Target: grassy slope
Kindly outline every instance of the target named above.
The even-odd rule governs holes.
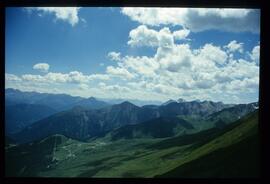
[[[239,125],[232,130],[202,146],[192,151],[187,160],[183,161],[179,166],[172,170],[157,177],[254,177],[259,176],[259,139],[257,123],[258,121],[258,113],[254,113]]]
[[[182,165],[158,177],[165,177],[169,178],[174,177],[197,178],[212,177],[216,177],[220,178],[227,177],[259,177],[259,166],[260,158],[258,150],[259,150],[258,137],[257,135],[253,135],[237,143],[227,147],[219,149],[197,159]]]
[[[226,131],[211,130],[210,132],[205,132],[200,134],[196,134],[192,137],[178,137],[166,139],[134,139],[130,140],[122,139],[112,142],[105,138],[94,140],[87,143],[74,141],[69,139],[56,145],[56,147],[50,146],[42,150],[46,151],[38,157],[34,157],[29,153],[18,166],[18,160],[12,160],[12,158],[22,158],[20,153],[16,152],[20,146],[15,147],[7,149],[9,159],[7,163],[9,173],[16,170],[17,175],[22,176],[62,177],[153,177],[159,175],[165,174],[198,159],[202,159],[209,154],[231,146],[240,142],[253,135],[257,130],[257,113],[254,114],[234,124],[230,125]],[[185,177],[176,173],[173,176]],[[35,150],[31,153],[37,153],[37,146]],[[35,169],[35,172],[26,172]],[[49,157],[49,161],[45,159]],[[44,161],[39,164],[43,159]],[[217,160],[215,163],[219,163]]]

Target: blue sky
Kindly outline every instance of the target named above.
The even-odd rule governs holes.
[[[248,9],[192,9],[180,8],[176,9],[162,8],[51,8],[41,7],[39,8],[6,8],[6,54],[5,58],[6,88],[10,87],[26,91],[33,91],[55,93],[64,93],[87,97],[139,99],[146,100],[162,100],[183,98],[189,100],[195,99],[243,103],[258,101],[260,33],[260,11]]]

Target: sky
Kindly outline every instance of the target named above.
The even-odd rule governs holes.
[[[260,40],[260,9],[228,9],[206,8],[169,8],[117,7],[36,7],[14,8],[6,8],[5,45],[5,88],[13,88],[25,91],[31,91],[53,93],[63,93],[75,96],[105,98],[118,98],[163,101],[182,98],[186,100],[204,100],[221,101],[225,103],[246,103],[258,101]]]

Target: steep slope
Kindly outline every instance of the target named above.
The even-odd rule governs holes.
[[[119,104],[118,104],[105,108],[98,110],[97,112],[102,120],[105,129],[108,130],[112,129],[113,128],[118,127],[129,124],[134,124],[142,121],[141,118],[140,116],[139,118],[139,113],[140,107],[137,106],[127,101],[126,101]]]
[[[195,144],[192,150],[187,158],[178,163],[180,165],[161,175],[156,176],[159,177],[196,177],[194,178],[203,177],[259,177],[259,149],[258,116],[258,110],[241,119],[229,127],[236,126],[229,131],[228,131],[219,135],[214,138],[212,137],[204,143]]]
[[[101,132],[101,126],[98,121],[98,114],[96,114],[91,111],[87,110],[82,107],[78,106],[68,111],[64,111],[53,115],[49,117],[36,122],[22,130],[22,131],[11,136],[20,143],[31,142],[35,140],[41,139],[54,134],[61,134],[76,139],[83,140],[89,137],[96,135]]]
[[[162,117],[154,119],[145,122],[133,125],[129,125],[123,126],[111,132],[110,133],[111,138],[112,140],[116,140],[124,138],[126,139],[141,138],[162,138],[174,136],[180,133],[184,133],[189,130],[194,128],[190,123],[182,119],[181,119],[174,117]]]
[[[54,135],[42,140],[38,141],[28,144],[17,145],[9,147],[6,147],[5,158],[6,163],[5,166],[5,175],[10,177],[19,176],[36,176],[38,171],[43,170],[48,168],[50,164],[53,165],[58,159],[54,157],[54,153],[59,146],[67,142],[69,139],[61,135]],[[70,143],[74,143],[74,141],[69,141]]]
[[[33,123],[57,112],[56,110],[50,107],[44,105],[28,104],[17,104],[15,105],[9,105],[5,106],[5,130],[7,135],[10,134],[15,133],[21,130],[27,126]]]
[[[24,129],[19,133],[11,136],[16,140],[23,143],[43,138],[50,135],[57,134],[62,134],[69,137],[80,140],[85,140],[89,138],[104,134],[107,132],[125,125],[135,124],[139,123],[160,117],[172,117],[184,115],[185,116],[198,116],[200,117],[225,108],[226,104],[210,102],[209,101],[199,102],[194,101],[192,102],[186,102],[178,103],[174,102],[164,106],[159,106],[151,105],[139,107],[129,102],[125,102],[95,110],[94,109],[90,110],[89,108],[77,107],[67,111],[62,112],[41,120]],[[213,122],[209,121],[205,121],[204,127],[209,127],[213,126]],[[200,126],[197,126],[201,122],[198,121],[196,127],[194,123],[194,127],[198,130],[202,130]]]
[[[125,125],[138,123],[147,120],[151,118],[151,116],[147,116],[145,117],[139,114],[140,108],[128,102],[123,102],[123,103],[111,106],[96,110],[90,110],[81,106],[77,106],[70,110],[61,112],[53,115],[47,118],[41,120],[27,127],[20,132],[11,136],[20,143],[29,142],[49,136],[55,134],[60,134],[76,139],[81,140],[85,140],[92,137],[99,135],[111,130]]]
[[[214,122],[220,123],[220,121],[224,122],[229,123],[233,122],[254,111],[257,109],[258,109],[258,102],[253,102],[255,103],[243,104],[239,104],[232,107],[227,108],[223,109],[222,110],[211,114],[204,119]]]
[[[216,177],[220,178],[233,177],[243,178],[248,177],[259,177],[260,169],[259,162],[260,164],[259,144],[258,135],[253,135],[237,143],[224,148],[219,149],[197,159],[187,163],[168,172],[159,177],[173,178],[172,177],[197,178],[201,178]]]
[[[219,111],[229,106],[220,102],[203,101],[203,102],[192,101],[190,102],[182,102],[178,103],[176,102],[172,102],[166,105],[161,106],[159,107],[159,111],[160,115],[166,117],[170,116],[185,115],[195,115],[206,116]]]

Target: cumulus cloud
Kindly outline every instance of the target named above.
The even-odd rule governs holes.
[[[38,63],[34,65],[33,68],[33,69],[37,70],[41,72],[47,73],[50,67],[51,66],[47,63]]]
[[[182,97],[188,100],[198,99],[219,100],[233,102],[225,95],[234,96],[240,102],[242,98],[241,95],[257,93],[259,82],[259,66],[252,60],[256,58],[256,52],[259,51],[259,46],[254,47],[250,55],[250,60],[238,59],[229,56],[227,45],[222,46],[218,46],[211,43],[208,43],[196,49],[192,49],[189,44],[185,43],[180,44],[172,43],[170,47],[165,47],[159,44],[156,49],[156,53],[151,56],[134,56],[126,55],[121,57],[121,52],[113,56],[119,56],[119,61],[115,64],[118,66],[107,66],[105,74],[98,73],[96,74],[86,75],[78,71],[72,71],[68,73],[60,73],[50,72],[43,75],[39,75],[25,74],[21,76],[17,76],[12,74],[6,74],[7,86],[14,86],[18,85],[18,81],[26,87],[33,86],[40,87],[41,84],[54,85],[77,85],[72,88],[77,88],[76,94],[84,94],[81,92],[86,91],[90,94],[96,92],[107,97],[122,98],[136,98],[156,100],[166,100],[170,98],[176,99]],[[94,86],[89,88],[90,83]]]
[[[127,44],[133,47],[137,46],[138,47],[144,46],[153,47],[170,47],[174,44],[174,40],[181,40],[186,39],[190,32],[188,29],[183,29],[173,32],[171,32],[169,28],[165,27],[157,31],[153,29],[149,29],[146,25],[141,25],[136,28],[130,31],[129,36],[130,39]]]
[[[140,8],[126,7],[121,10],[122,14],[129,16],[131,20],[136,21],[143,24],[152,26],[169,25],[179,25],[185,28],[189,29],[193,32],[198,32],[213,29],[224,31],[237,32],[241,32],[246,31],[256,33],[260,33],[260,10],[256,9],[232,9],[202,8]]]
[[[38,82],[51,83],[55,83],[53,82],[60,83],[86,83],[93,80],[108,80],[109,78],[110,77],[105,74],[97,74],[85,75],[82,73],[78,71],[72,71],[68,73],[58,73],[50,72],[45,75],[41,76],[43,75],[24,74],[21,78],[26,81]]]
[[[82,90],[88,90],[89,88],[87,84],[81,83],[83,84],[79,84],[79,88]]]
[[[118,67],[108,66],[106,70],[106,72],[112,76],[114,76],[119,77],[123,79],[130,79],[134,78],[134,75],[130,73],[127,69],[120,67]]]
[[[128,56],[123,58],[123,62],[121,65],[128,69],[133,71],[141,75],[147,76],[152,75],[154,75],[155,69],[156,71],[159,67],[159,63],[157,62],[152,58],[146,57],[147,56],[137,57]]]
[[[30,8],[26,8],[31,12],[32,11],[37,11],[41,14],[39,15],[48,14],[52,14],[55,16],[56,20],[61,20],[67,22],[73,26],[74,26],[79,22],[79,18],[78,13],[80,9],[79,7],[28,7]]]
[[[219,65],[223,65],[227,59],[228,56],[227,56],[226,52],[221,49],[222,48],[218,46],[214,46],[213,44],[205,44],[201,50],[200,51],[199,57],[203,59],[212,61]]]
[[[148,29],[145,25],[141,25],[136,28],[130,31],[129,35],[130,39],[128,42],[128,45],[133,46],[149,46],[154,47],[158,46],[158,32],[154,30]]]
[[[109,59],[113,61],[120,61],[121,59],[121,54],[118,52],[109,52],[108,55]]]
[[[255,10],[238,10],[209,9],[169,8],[123,8],[121,12],[127,15],[132,19],[144,24],[137,27],[130,31],[127,44],[135,50],[137,49],[133,47],[149,47],[155,50],[154,55],[128,55],[118,52],[108,52],[107,58],[116,62],[106,67],[105,73],[101,73],[86,75],[79,71],[73,71],[66,73],[48,72],[42,75],[25,74],[21,76],[17,76],[12,74],[6,74],[6,79],[8,86],[12,85],[16,87],[17,83],[24,84],[24,88],[46,84],[50,86],[58,85],[67,86],[65,85],[74,86],[65,90],[75,92],[74,88],[76,88],[76,94],[92,94],[96,94],[105,96],[109,98],[137,98],[151,100],[167,100],[168,98],[177,99],[181,97],[190,100],[198,99],[205,100],[219,100],[230,103],[239,102],[244,102],[244,95],[251,95],[256,96],[258,90],[259,80],[259,65],[258,67],[260,46],[255,46],[250,52],[244,51],[244,44],[234,40],[225,45],[218,45],[211,43],[206,43],[194,49],[189,42],[185,42],[191,34],[189,33],[211,29],[216,29],[235,32],[244,31],[259,32],[258,28],[251,24],[257,21],[256,17],[259,11]],[[181,29],[171,29],[171,25],[181,26]],[[249,16],[251,25],[246,26],[246,21]],[[235,59],[235,52],[239,52]],[[167,25],[162,27],[157,27],[161,25]],[[180,43],[176,41],[182,40]]]
[[[21,81],[21,78],[16,75],[7,73],[5,75],[5,80],[8,81]]]
[[[224,47],[228,49],[228,52],[234,52],[239,51],[237,52],[243,53],[243,43],[239,43],[235,40],[231,41],[228,45],[224,46]]]
[[[190,33],[190,30],[186,29],[181,29],[183,30],[180,30],[173,32],[173,37],[174,35],[175,40],[182,40],[186,38]]]
[[[152,94],[156,98],[176,98],[180,96],[187,98],[212,99],[224,100],[229,99],[222,94],[235,94],[239,101],[242,97],[238,95],[241,87],[241,93],[243,94],[255,92],[258,86],[259,67],[253,62],[242,59],[235,59],[233,55],[229,56],[227,45],[223,46],[218,46],[211,43],[208,43],[197,49],[192,49],[189,44],[178,44],[172,43],[170,47],[162,47],[159,43],[156,52],[152,57],[146,56],[125,56],[121,58],[121,62],[118,63],[118,67],[122,69],[124,68],[135,76],[126,84],[131,88],[133,92],[143,91],[148,94]],[[236,87],[239,82],[238,88]]]
[[[186,70],[186,69],[191,67],[191,60],[192,54],[190,48],[188,44],[182,44],[180,45],[175,45],[172,49],[168,50],[160,48],[158,49],[156,54],[155,56],[156,60],[160,63],[161,67],[166,69],[170,71],[171,72],[178,72],[181,70]]]
[[[254,47],[250,55],[250,58],[257,63],[259,63],[260,55],[260,46],[258,45]]]

